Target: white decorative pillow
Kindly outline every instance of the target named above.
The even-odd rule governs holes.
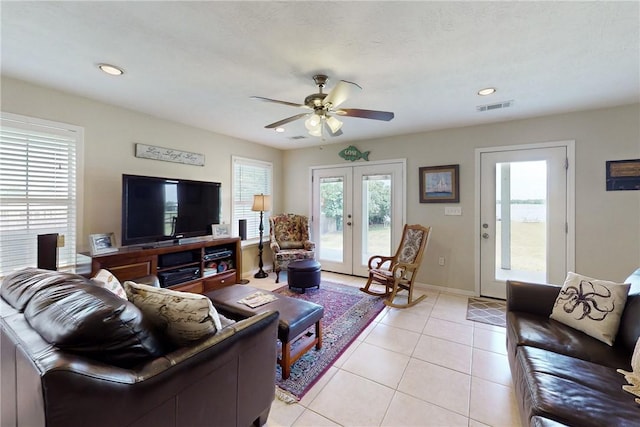
[[[127,300],[127,295],[124,289],[119,281],[109,270],[102,269],[91,279],[95,285],[99,286],[108,290],[112,292],[116,295],[125,300]]]
[[[555,302],[550,318],[558,321],[583,332],[611,346],[616,338],[621,316],[624,309],[630,284],[621,284],[609,281],[600,280],[569,272],[562,288]]]
[[[177,291],[140,284],[128,280],[124,285],[129,300],[139,308],[149,320],[175,344],[181,346],[186,345],[205,336],[215,333],[222,328],[219,316],[212,304],[210,299],[203,295]]]

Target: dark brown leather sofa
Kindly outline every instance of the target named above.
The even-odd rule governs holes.
[[[507,345],[509,361],[523,426],[553,426],[564,425],[585,427],[592,426],[640,426],[640,406],[634,402],[634,396],[621,389],[626,383],[623,375],[617,373],[615,369],[631,370],[631,357],[637,340],[640,335],[640,268],[624,282],[632,283],[614,345],[610,346],[596,339],[549,318],[561,286],[507,281]]]
[[[1,393],[1,427],[147,427],[249,426],[265,424],[275,393],[276,338],[278,322],[278,312],[267,312],[242,320],[188,346],[142,360],[117,359],[117,366],[75,351],[65,350],[46,341],[30,324],[32,307],[22,307],[21,300],[31,299],[31,304],[48,291],[47,298],[56,298],[66,289],[73,288],[72,299],[82,295],[88,285],[104,301],[118,305],[113,314],[122,321],[122,328],[137,328],[137,335],[145,335],[144,322],[138,322],[136,309],[123,300],[111,300],[113,294],[104,289],[83,283],[76,275],[74,285],[62,279],[29,293],[23,292],[17,299],[5,298],[5,282],[0,284],[3,297],[0,301]],[[125,356],[139,357],[140,345],[126,342]],[[82,337],[90,340],[108,333],[105,328],[96,328]],[[52,317],[45,320],[44,328],[63,329],[67,326],[57,324],[58,319]],[[109,355],[112,349],[102,348],[97,354]],[[85,305],[77,312],[93,311]],[[136,314],[124,320],[126,312]],[[83,319],[81,314],[77,319],[81,326]]]

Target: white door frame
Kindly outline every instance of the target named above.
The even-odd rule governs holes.
[[[480,251],[482,228],[481,229],[480,201],[481,184],[480,169],[481,155],[486,152],[507,151],[524,150],[546,148],[562,147],[566,148],[568,164],[567,175],[567,203],[566,210],[567,214],[566,261],[567,271],[575,271],[575,140],[560,141],[504,146],[476,148],[475,153],[475,209],[474,228],[475,288],[475,295],[479,297],[481,280],[480,273]]]
[[[370,166],[394,164],[400,164],[402,168],[401,178],[402,190],[400,197],[401,215],[401,226],[406,225],[407,205],[407,172],[406,159],[390,159],[365,162],[354,162],[347,164],[343,163],[339,164],[313,166],[309,167],[309,185],[308,190],[309,192],[308,209],[310,221],[310,229],[312,236],[312,242],[315,238],[313,231],[316,225],[312,222],[318,219],[313,217],[314,212],[313,197],[313,181],[314,171],[319,170],[363,166]],[[391,247],[398,247],[402,233],[401,232],[392,234],[393,241]]]

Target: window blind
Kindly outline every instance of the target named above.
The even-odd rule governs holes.
[[[77,191],[76,182],[78,145],[82,139],[82,133],[79,128],[3,113],[0,119],[0,277],[18,268],[37,265],[37,234],[57,233],[64,236],[65,246],[58,249],[58,267],[63,268],[75,265],[76,253],[76,219]]]
[[[247,239],[257,239],[259,236],[260,213],[251,210],[253,203],[253,196],[259,194],[272,195],[272,163],[232,156],[233,168],[233,206],[232,219],[234,230],[237,230],[239,219],[247,219]],[[264,240],[268,239],[269,231],[269,212],[265,212],[263,221],[264,227]]]

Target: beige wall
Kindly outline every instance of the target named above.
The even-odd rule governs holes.
[[[395,137],[354,143],[361,151],[371,150],[370,160],[407,158],[407,222],[433,225],[434,234],[419,277],[420,282],[467,291],[474,290],[474,154],[476,148],[494,146],[566,140],[576,140],[576,270],[586,275],[621,280],[640,263],[640,191],[605,192],[605,160],[640,158],[640,106],[636,105]],[[1,111],[73,124],[85,128],[83,222],[78,244],[85,249],[88,234],[112,231],[120,233],[121,186],[120,179],[122,173],[188,178],[223,182],[223,219],[228,222],[230,216],[231,156],[236,155],[270,161],[274,163],[274,212],[309,213],[309,168],[314,165],[349,164],[336,154],[349,144],[325,145],[323,149],[311,148],[284,152],[253,143],[164,120],[125,109],[3,77],[1,97]],[[420,204],[418,200],[418,168],[425,165],[460,164],[462,217],[444,216],[444,205]],[[199,167],[135,158],[133,149],[136,142],[206,154],[206,166]],[[243,271],[248,272],[257,268],[257,250],[254,245],[243,254]],[[447,265],[443,267],[437,265],[437,256],[447,256]],[[265,265],[271,265],[270,253],[265,247]]]
[[[1,104],[2,111],[71,124],[84,128],[84,179],[82,229],[78,237],[78,249],[88,250],[88,234],[114,231],[120,243],[121,219],[121,177],[124,173],[222,182],[222,221],[229,223],[231,212],[231,156],[236,155],[273,162],[274,188],[281,187],[282,151],[253,143],[172,122],[136,112],[50,89],[3,77],[2,81]],[[136,158],[134,152],[134,143],[141,143],[205,154],[205,167],[202,167]],[[248,271],[258,265],[251,265],[258,251],[250,247],[244,257],[243,270]],[[282,202],[277,193],[274,197],[274,205],[278,210]],[[270,259],[270,253],[266,253],[265,260]]]
[[[362,151],[371,151],[369,161],[403,158],[407,158],[407,222],[434,226],[434,232],[418,279],[422,283],[473,292],[475,284],[474,270],[475,260],[474,242],[475,188],[475,148],[568,140],[575,140],[576,152],[576,270],[587,275],[621,281],[640,264],[640,191],[605,192],[605,160],[640,158],[640,105],[621,107],[439,131],[359,142],[353,144]],[[303,181],[300,177],[308,177],[310,166],[332,164],[352,164],[338,157],[338,152],[350,144],[325,145],[323,149],[313,148],[288,151],[284,155],[285,211],[308,213],[309,180]],[[444,216],[444,204],[420,204],[418,198],[418,167],[460,163],[460,204],[463,216]],[[437,262],[439,256],[446,256],[447,264],[441,268]]]

